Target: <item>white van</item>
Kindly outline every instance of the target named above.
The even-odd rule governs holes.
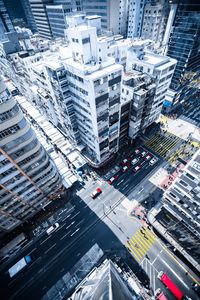
[[[54,224],[46,230],[47,234],[49,235],[59,227],[59,223],[56,223]]]

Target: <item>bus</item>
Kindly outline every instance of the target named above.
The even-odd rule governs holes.
[[[30,255],[28,255],[26,256],[21,259],[15,264],[10,268],[9,268],[8,272],[10,277],[11,278],[15,276],[17,274],[23,269],[27,266],[32,262],[32,259]]]
[[[163,284],[168,288],[177,300],[182,300],[184,295],[182,292],[165,273],[161,271],[160,273],[159,271],[158,277]]]

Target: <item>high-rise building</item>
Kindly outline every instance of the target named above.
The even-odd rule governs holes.
[[[156,90],[154,99],[150,113],[149,120],[150,123],[158,119],[159,114],[160,115],[164,100],[172,78],[176,64],[176,60],[171,58],[167,56],[158,55],[146,50],[145,49],[146,41],[135,41],[128,50],[127,59],[126,70],[127,72],[135,70],[148,74],[154,79],[156,86]]]
[[[73,12],[77,12],[81,11],[82,7],[80,1],[73,1],[69,2],[63,1],[58,1],[54,0],[54,4],[52,5],[47,5],[46,8],[49,22],[53,38],[61,37],[65,37],[64,31],[67,27],[66,18],[66,16]],[[60,3],[58,4],[55,3]]]
[[[129,38],[140,37],[141,33],[141,29],[143,20],[144,6],[146,2],[146,0],[140,0],[134,1],[136,0],[131,0],[129,1],[128,16],[128,24],[127,37]]]
[[[14,29],[14,28],[8,13],[3,0],[0,0],[0,40],[5,38],[5,33],[8,32],[13,31]]]
[[[25,17],[26,18],[26,22],[29,27],[32,31],[34,34],[37,30],[37,28],[36,24],[31,8],[29,0],[20,0],[22,8],[23,8]]]
[[[97,0],[83,0],[83,9],[87,14],[88,15],[96,15],[101,16],[102,28],[102,29],[106,29],[111,31],[115,34],[121,34],[125,36],[126,36],[127,26],[128,0],[103,0],[105,1]]]
[[[200,62],[200,53],[199,49],[200,45],[200,3],[196,3],[199,1],[184,1],[180,0],[177,8],[172,29],[171,35],[169,41],[169,45],[167,55],[177,60],[177,64],[175,70],[170,87],[171,88],[176,90],[179,85],[181,80],[186,72],[189,71],[195,72],[199,70]]]
[[[29,0],[33,16],[34,17],[37,28],[38,33],[39,31],[40,36],[49,39],[51,39],[52,35],[50,27],[46,10],[46,5],[49,5],[53,3],[53,0]]]
[[[189,162],[181,170],[176,178],[168,189],[164,193],[162,203],[157,204],[149,213],[148,218],[151,223],[160,234],[164,235],[165,239],[176,249],[200,272],[199,242],[200,236],[200,150],[197,150]]]
[[[56,167],[49,157],[42,146],[39,142],[34,132],[29,123],[24,116],[15,99],[11,96],[2,79],[0,81],[0,230],[9,231],[28,219],[45,206],[61,192],[62,186],[61,180]]]
[[[144,0],[134,1],[130,0],[129,5],[128,27],[128,31],[127,36],[130,38],[140,37],[144,39],[149,39],[155,42],[159,48],[162,44],[164,36],[166,26],[169,13],[169,3],[165,0]]]
[[[15,26],[21,25],[19,26],[24,27],[26,24],[26,20],[23,8],[20,0],[15,1],[9,0],[3,0],[6,8],[8,12],[9,16],[11,20],[14,25]]]
[[[199,77],[200,55],[199,46],[200,48],[200,3],[197,3],[197,1],[185,1],[179,0],[177,6],[173,7],[172,16],[174,16],[173,21],[171,28],[171,34],[169,38],[167,55],[177,60],[177,63],[168,94],[168,97],[166,103],[166,109],[168,106],[171,108],[179,104],[181,100],[186,100],[191,94],[189,90],[189,84],[192,79]],[[174,13],[176,8],[176,14]]]
[[[169,13],[169,4],[165,1],[167,0],[157,0],[159,1],[152,0],[144,5],[144,9],[142,25],[141,30],[141,38],[145,39],[149,39],[153,41],[158,44],[158,47],[162,45],[163,40],[167,22],[168,17]]]
[[[153,79],[148,75],[138,71],[133,71],[124,74],[123,79],[121,103],[123,103],[121,110],[121,118],[120,129],[124,130],[123,125],[129,120],[128,136],[132,139],[134,139],[146,129],[152,123],[151,116],[151,112],[154,101],[155,96],[156,86]],[[128,103],[130,104],[129,111],[129,116],[123,114],[124,110],[124,105]],[[123,135],[121,131],[121,136]]]
[[[119,116],[120,106],[120,98],[122,74],[122,65],[116,64],[114,58],[108,57],[107,52],[107,41],[99,41],[97,37],[97,32],[96,27],[89,26],[84,22],[81,15],[70,18],[76,19],[76,24],[80,21],[80,25],[67,28],[67,34],[72,52],[72,58],[66,59],[65,65],[68,77],[68,83],[72,101],[81,142],[85,145],[85,154],[93,165],[97,167],[106,162],[114,153],[118,151],[119,145],[119,134],[120,120]]]

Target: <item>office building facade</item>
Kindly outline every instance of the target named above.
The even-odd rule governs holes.
[[[174,96],[168,97],[168,103],[171,107],[175,106],[179,104],[181,100],[186,100],[190,93],[188,89],[188,85],[194,78],[199,79],[200,53],[199,49],[200,45],[200,4],[195,1],[179,1],[176,12],[172,28],[171,34],[169,38],[168,49],[167,55],[177,60],[177,64],[175,70],[170,87],[171,93]]]
[[[26,20],[26,22],[28,26],[31,30],[33,33],[37,32],[37,28],[36,24],[31,8],[29,0],[20,0],[22,8],[23,8],[24,13]]]
[[[66,16],[72,13],[79,12],[82,10],[82,6],[80,1],[72,1],[68,2],[64,1],[58,1],[54,0],[54,4],[52,5],[47,5],[46,8],[47,13],[50,26],[53,38],[65,37],[65,33],[64,32],[67,27]]]
[[[55,197],[61,193],[62,185],[60,177],[54,164],[39,142],[33,130],[27,121],[15,100],[8,91],[2,79],[0,81],[0,123],[1,127],[0,132],[0,215],[0,229],[4,231],[9,231],[20,224],[27,220],[37,212],[50,203]]]
[[[121,34],[126,37],[127,27],[127,21],[128,5],[128,1],[126,0],[102,0],[104,1],[98,0],[99,1],[91,0],[83,0],[83,9],[86,13],[88,15],[97,15],[101,17],[101,22],[103,31],[104,30],[108,30],[113,32],[113,34]]]
[[[0,0],[0,40],[5,39],[5,33],[8,32],[14,31],[14,28],[10,18],[8,12],[6,8],[3,0]]]
[[[38,33],[41,35],[39,36],[49,39],[53,38],[52,37],[52,35],[50,27],[46,10],[46,5],[49,5],[53,3],[53,0],[30,0],[29,3],[30,1],[31,10],[36,24]]]

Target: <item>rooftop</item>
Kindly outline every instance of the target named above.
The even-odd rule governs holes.
[[[170,60],[169,57],[158,55],[154,54],[150,52],[146,52],[144,56],[144,61],[151,65],[157,66],[156,67],[166,63]]]

